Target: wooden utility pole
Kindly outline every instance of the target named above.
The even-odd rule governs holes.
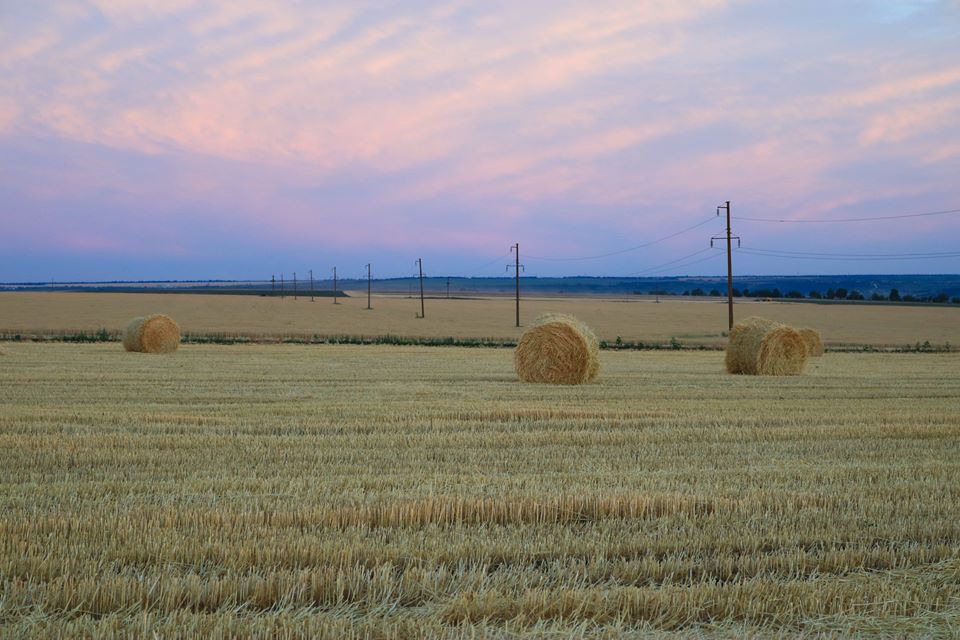
[[[280,280],[280,284],[281,298],[285,298],[284,285],[284,277],[283,273],[281,273]]]
[[[294,298],[296,301],[297,297],[297,285],[296,272],[293,272],[293,290]]]
[[[422,258],[418,258],[419,273],[420,293],[421,308],[420,317],[421,319],[425,317],[424,297],[423,276],[422,262]]]
[[[366,266],[367,272],[368,285],[367,289],[368,297],[368,303],[367,308],[368,310],[372,309],[371,302],[371,265],[369,262]]]
[[[726,240],[728,283],[728,329],[732,330],[734,324],[733,301],[732,266],[732,239],[736,239],[738,243],[738,249],[740,245],[740,236],[731,236],[731,214],[730,201],[726,201],[724,205],[717,206],[717,214],[719,217],[721,209],[725,209],[726,215],[726,231],[725,236],[714,236],[711,240],[711,247],[713,247],[714,240]]]
[[[515,270],[516,288],[516,327],[520,327],[520,272],[525,269],[524,265],[521,265],[519,261],[519,244],[517,243],[510,247],[511,252],[515,252],[515,264],[513,266]],[[512,265],[507,265],[507,272],[511,266]]]
[[[310,296],[311,302],[314,301],[314,287],[313,274],[312,269],[309,270],[310,288]]]
[[[337,271],[336,267],[333,267],[333,300],[334,304],[338,304],[337,297]]]

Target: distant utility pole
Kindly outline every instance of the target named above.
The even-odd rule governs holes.
[[[368,288],[367,286],[368,299],[368,303],[367,308],[368,310],[372,309],[371,302],[371,265],[369,262],[366,266],[367,272]]]
[[[710,245],[712,249],[715,240],[726,240],[728,281],[728,327],[731,331],[734,324],[733,301],[732,266],[732,239],[735,238],[740,248],[740,236],[731,236],[731,216],[730,201],[726,201],[724,205],[717,206],[717,214],[719,217],[721,208],[726,210],[726,231],[725,236],[713,236]]]
[[[520,327],[520,271],[525,270],[525,266],[520,264],[519,259],[519,244],[517,243],[510,247],[511,252],[515,253],[515,264],[513,265],[507,265],[507,272],[512,266],[515,270],[516,286],[516,327]]]
[[[297,283],[296,272],[293,272],[293,290],[294,298],[296,301],[297,297]]]
[[[275,293],[275,276],[273,273],[271,276],[271,294],[274,295]]]
[[[337,268],[333,266],[333,300],[334,304],[338,304],[337,297]]]
[[[310,297],[312,303],[314,300],[314,287],[313,274],[312,269],[309,270],[310,288]]]
[[[281,273],[280,280],[280,284],[281,298],[285,298],[284,287],[284,275],[285,274]]]
[[[421,308],[420,317],[421,319],[425,317],[424,297],[423,276],[422,262],[422,258],[418,258],[419,273],[420,293]]]

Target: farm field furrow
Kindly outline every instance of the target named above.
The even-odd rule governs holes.
[[[805,375],[785,379],[725,375],[720,352],[602,352],[599,382],[574,387],[517,383],[510,350],[316,345],[183,346],[173,355],[126,354],[117,344],[88,345],[5,343],[0,358],[0,635],[346,637],[425,637],[479,635],[765,634],[855,634],[946,636],[960,633],[960,354],[831,353],[811,361]]]

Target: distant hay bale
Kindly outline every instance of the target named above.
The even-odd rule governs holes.
[[[180,330],[175,321],[163,314],[154,314],[149,316],[134,318],[128,325],[123,337],[123,346],[128,351],[150,353],[169,353],[174,351],[178,348],[180,341]]]
[[[520,380],[526,382],[541,382],[559,384],[579,384],[596,379],[599,372],[599,341],[592,330],[574,317],[562,314],[550,314],[538,318],[522,335],[514,352],[515,369]]]
[[[730,333],[726,355],[726,368],[729,373],[753,375],[795,375],[801,373],[806,363],[807,348],[803,338],[797,330],[765,318],[753,317],[736,324]]]
[[[806,345],[808,356],[817,357],[824,355],[824,347],[820,333],[814,329],[808,328],[803,328],[798,330]]]

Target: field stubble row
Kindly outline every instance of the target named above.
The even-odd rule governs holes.
[[[516,383],[507,351],[395,347],[185,346],[170,356],[127,355],[112,345],[13,344],[0,362],[0,624],[14,632],[112,634],[143,633],[296,635],[310,633],[404,636],[482,633],[606,634],[664,631],[950,633],[960,628],[960,354],[827,354],[799,378],[725,376],[720,353],[603,353],[601,382],[574,388]]]

